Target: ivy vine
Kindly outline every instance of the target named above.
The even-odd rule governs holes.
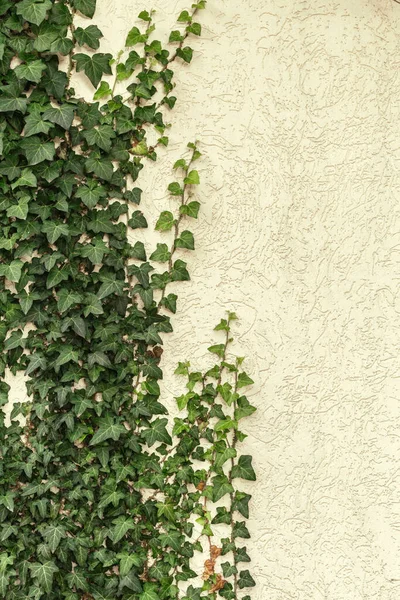
[[[149,227],[140,205],[142,192],[136,183],[145,164],[156,160],[158,149],[168,145],[166,118],[175,105],[173,68],[178,62],[191,63],[193,51],[186,38],[202,34],[196,15],[207,4],[200,0],[178,16],[179,29],[171,31],[167,45],[154,38],[153,10],[139,13],[141,24],[130,29],[124,50],[115,57],[98,51],[102,34],[97,26],[75,27],[75,13],[92,20],[97,0],[0,0],[0,218],[2,226],[0,241],[0,406],[7,405],[9,388],[4,379],[7,368],[14,374],[25,371],[30,402],[14,402],[8,427],[0,410],[0,598],[59,600],[161,600],[240,599],[241,590],[255,585],[250,573],[237,565],[251,560],[237,539],[250,537],[244,521],[236,521],[237,512],[247,519],[250,496],[234,487],[234,479],[255,480],[250,456],[237,456],[237,443],[245,439],[238,422],[255,410],[239,390],[253,382],[241,368],[242,358],[229,363],[227,357],[233,312],[215,328],[225,333],[225,342],[209,347],[219,362],[204,374],[190,371],[190,363],[180,363],[176,372],[187,377],[187,390],[177,401],[179,413],[172,430],[160,395],[162,334],[173,331],[169,315],[177,311],[177,296],[167,288],[174,282],[190,280],[185,257],[195,246],[189,223],[198,216],[200,203],[192,197],[200,179],[194,164],[201,156],[196,142],[188,144],[188,154],[175,163],[176,180],[167,187],[177,209],[162,211],[155,226],[161,240],[150,254],[142,241],[130,242],[136,230]],[[72,85],[75,74],[83,72],[94,88],[93,103],[77,97]],[[203,574],[192,570],[195,553],[207,551]],[[116,94],[119,82],[126,82],[125,94]],[[60,57],[67,57],[67,71],[60,67]],[[187,581],[201,575],[197,585]]]

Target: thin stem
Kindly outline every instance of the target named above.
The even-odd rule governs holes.
[[[121,56],[123,55],[123,50],[120,50],[118,53],[115,65],[115,76],[111,92],[112,99],[114,96],[114,94],[118,80],[118,66],[120,63]]]
[[[230,495],[231,533],[231,542],[233,545],[235,540],[234,535],[234,519],[233,515],[234,511],[233,509],[234,503],[234,493],[231,491]],[[236,397],[238,382],[238,375],[236,370],[235,375],[234,389],[233,414],[235,413],[237,406]],[[234,580],[233,586],[234,596],[235,600],[237,600],[238,588],[238,579],[236,571],[233,576]],[[231,457],[231,468],[229,472],[228,479],[230,484],[232,484],[232,476],[233,470],[235,466],[235,459]],[[236,431],[234,428],[232,440],[231,448],[236,449],[237,439]],[[233,554],[234,558],[234,566],[237,567],[236,554],[234,550]]]
[[[175,253],[176,249],[176,242],[179,237],[180,233],[180,225],[184,215],[179,212],[179,215],[174,224],[174,236],[172,244],[170,250],[170,257],[168,263],[168,272],[172,272],[173,262],[173,257]],[[182,201],[181,206],[186,206],[188,198],[186,195],[187,189],[188,184],[184,183],[182,193]],[[186,176],[194,160],[195,153],[197,152],[197,145],[193,151],[193,152],[185,171]],[[162,301],[165,296],[166,289],[166,285],[162,291],[161,298],[159,302],[160,307]]]
[[[75,27],[73,21],[76,13],[76,9],[72,7],[71,11],[72,19],[71,23],[69,27],[71,34],[71,40],[73,44],[73,48],[71,50],[69,54],[69,62],[67,74],[68,81],[70,81],[72,75],[73,67],[73,63],[74,49],[76,45],[75,31]]]

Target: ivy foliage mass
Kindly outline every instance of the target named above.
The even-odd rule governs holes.
[[[187,377],[187,391],[177,401],[181,414],[171,430],[165,406],[160,402],[162,335],[172,331],[170,315],[177,311],[177,296],[167,288],[173,283],[190,279],[185,258],[195,245],[189,222],[197,218],[200,204],[192,195],[201,178],[193,165],[201,155],[195,142],[188,145],[188,155],[175,163],[176,180],[167,187],[176,209],[162,211],[155,225],[161,240],[150,254],[135,230],[148,228],[137,181],[144,166],[156,160],[158,148],[168,146],[168,114],[175,105],[173,65],[192,62],[193,51],[185,41],[202,33],[195,16],[206,4],[201,0],[179,15],[177,29],[172,31],[166,45],[154,38],[153,12],[141,11],[140,24],[129,31],[124,49],[115,57],[99,51],[102,34],[96,24],[75,27],[75,15],[93,19],[97,0],[0,0],[0,220],[0,346],[0,406],[7,404],[9,387],[4,380],[7,368],[14,374],[25,371],[31,403],[15,402],[8,427],[0,410],[0,598],[46,600],[192,600],[224,598],[250,600],[240,591],[255,584],[248,570],[238,566],[251,560],[237,539],[250,537],[244,521],[236,520],[238,514],[247,519],[249,495],[234,488],[234,479],[255,480],[250,456],[237,456],[237,443],[246,437],[239,430],[239,420],[255,411],[239,390],[253,381],[241,370],[241,359],[231,364],[226,358],[233,313],[216,328],[226,333],[225,343],[209,347],[219,362],[205,374],[191,372],[189,363],[180,363],[177,371]],[[76,73],[83,73],[93,87],[93,102],[78,98],[70,82]],[[192,558],[200,551],[209,552],[202,574],[194,571]],[[125,80],[126,92],[122,95],[115,92]],[[230,533],[221,539],[220,528],[227,527]],[[234,380],[223,382],[224,373]]]

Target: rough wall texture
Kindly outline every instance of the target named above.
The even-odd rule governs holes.
[[[171,370],[178,360],[191,359],[192,364],[205,365],[212,327],[229,307],[239,315],[237,352],[248,357],[248,370],[258,383],[251,396],[259,411],[247,423],[247,452],[254,454],[259,480],[252,487],[251,550],[258,585],[251,597],[255,600],[398,600],[400,593],[400,459],[399,403],[400,261],[400,141],[399,98],[400,5],[391,0],[211,0],[202,17],[203,33],[193,65],[179,69],[179,102],[173,114],[170,149],[148,173],[145,189],[153,217],[170,202],[165,191],[173,163],[190,140],[198,138],[205,156],[199,167],[203,183],[198,196],[204,206],[196,229],[197,251],[190,259],[192,282],[179,285],[180,311],[175,320],[175,332],[166,339],[165,370]],[[138,0],[99,0],[98,23],[106,37],[101,49],[116,52],[140,9],[151,7]],[[170,28],[178,11],[188,6],[184,0],[158,0],[152,3],[164,30]],[[181,391],[181,383],[168,375],[163,385],[168,398]],[[21,380],[15,382],[14,395],[24,394]]]

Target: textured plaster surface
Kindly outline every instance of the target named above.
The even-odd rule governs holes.
[[[192,281],[178,285],[179,312],[174,319],[174,333],[166,337],[164,393],[171,405],[183,386],[170,374],[177,361],[189,358],[199,368],[209,364],[206,349],[213,341],[212,328],[228,308],[238,313],[236,352],[247,357],[247,370],[258,383],[250,394],[259,411],[246,422],[245,452],[253,454],[259,482],[248,486],[253,496],[248,547],[253,559],[253,572],[258,584],[252,594],[253,600],[398,600],[400,593],[400,391],[398,342],[400,331],[400,160],[399,79],[400,6],[391,0],[209,0],[208,10],[202,13],[203,37],[192,44],[198,50],[191,66],[176,68],[178,104],[171,116],[170,146],[141,182],[150,221],[171,204],[165,188],[172,179],[171,167],[190,140],[199,139],[204,157],[199,165],[202,181],[198,194],[202,207],[199,222],[195,225],[196,253],[188,256]],[[98,0],[97,21],[105,36],[101,50],[117,53],[139,10],[151,7],[137,0]],[[173,26],[175,14],[188,5],[182,0],[157,0],[151,4],[158,12],[160,36]],[[23,380],[13,381],[14,399],[25,396]]]

